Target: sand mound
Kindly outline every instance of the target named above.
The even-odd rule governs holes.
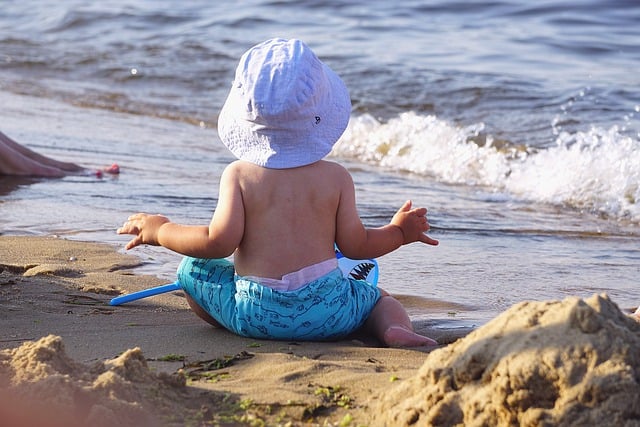
[[[181,377],[156,374],[150,371],[140,349],[128,350],[117,358],[96,364],[90,367],[75,362],[66,355],[61,337],[51,335],[36,342],[27,342],[17,349],[0,351],[0,418],[9,425],[18,427],[35,425],[51,427],[56,426],[146,426],[167,425],[174,414],[185,414],[184,404],[187,390]]]
[[[572,298],[559,302],[527,302],[516,305],[498,317],[454,344],[431,353],[415,377],[389,391],[372,407],[373,425],[399,426],[418,425],[450,426],[455,425],[478,426],[516,425],[640,426],[640,324],[622,313],[606,296],[594,296],[587,300]]]

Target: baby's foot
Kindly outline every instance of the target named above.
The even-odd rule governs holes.
[[[390,347],[407,347],[430,346],[434,346],[438,345],[438,342],[430,338],[418,334],[400,325],[394,325],[396,326],[391,326],[384,332],[384,344]]]

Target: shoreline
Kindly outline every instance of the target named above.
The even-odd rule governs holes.
[[[65,426],[106,425],[180,425],[210,422],[225,425],[414,425],[416,420],[434,425],[448,425],[475,420],[477,407],[485,407],[481,414],[490,423],[554,420],[557,426],[576,421],[565,417],[577,407],[594,420],[631,421],[640,416],[640,324],[624,314],[605,296],[595,296],[586,301],[574,298],[556,302],[522,302],[476,330],[435,328],[427,322],[415,322],[417,331],[434,336],[443,345],[435,348],[407,349],[383,348],[370,338],[356,335],[338,342],[288,342],[249,339],[210,326],[192,314],[179,290],[115,307],[107,305],[111,297],[164,283],[160,278],[134,274],[142,261],[135,256],[118,253],[113,246],[48,237],[0,236],[0,374],[0,417],[17,425]],[[522,393],[514,389],[502,400],[504,378],[514,387],[521,383]],[[624,409],[614,402],[631,397],[636,399]],[[615,391],[600,378],[615,378]],[[554,390],[555,405],[548,406],[549,390]],[[598,396],[598,404],[589,404],[587,396]],[[549,369],[548,360],[556,360],[554,369]],[[570,371],[570,381],[562,376]]]

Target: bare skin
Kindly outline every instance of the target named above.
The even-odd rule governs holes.
[[[74,163],[60,161],[47,157],[19,144],[0,131],[0,175],[23,176],[27,176],[53,178],[57,178],[69,175],[88,174],[94,174],[102,177],[102,173],[119,174],[119,169],[117,165],[113,165],[96,171],[91,171]]]
[[[378,228],[366,228],[358,215],[353,181],[347,170],[337,163],[322,160],[307,166],[289,169],[267,169],[242,161],[235,161],[226,168],[221,178],[218,203],[209,226],[175,224],[163,215],[133,214],[117,233],[134,235],[125,248],[130,249],[142,244],[159,245],[184,255],[203,258],[224,258],[234,254],[234,264],[238,274],[279,279],[286,274],[334,257],[334,241],[346,257],[357,259],[377,258],[413,241],[435,246],[439,243],[425,234],[429,229],[425,208],[413,208],[410,201],[405,202],[388,224]],[[388,346],[408,346],[437,345],[434,340],[415,333],[404,306],[383,290],[382,295],[364,326]],[[214,325],[214,320],[193,301],[188,301],[197,314]]]
[[[73,163],[61,162],[41,155],[19,144],[4,134],[0,132],[0,175],[30,176],[53,177],[61,177],[73,173],[81,172],[83,168]]]

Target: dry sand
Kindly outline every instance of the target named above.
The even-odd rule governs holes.
[[[640,323],[624,314],[605,296],[595,295],[587,300],[575,298],[551,302],[526,302],[516,305],[487,324],[447,347],[431,353],[416,375],[382,398],[378,404],[372,405],[373,425],[405,426],[410,425],[463,426],[636,426],[640,425]]]
[[[179,291],[115,307],[107,305],[112,296],[161,284],[158,278],[133,274],[140,260],[117,253],[113,247],[54,238],[0,236],[0,418],[6,426],[306,425],[384,426],[419,425],[640,425],[640,324],[621,313],[616,305],[603,296],[557,302],[521,303],[476,331],[431,329],[428,324],[416,324],[418,331],[434,336],[444,345],[430,353],[424,349],[387,349],[364,335],[333,343],[284,342],[247,339],[207,325],[190,312]]]

